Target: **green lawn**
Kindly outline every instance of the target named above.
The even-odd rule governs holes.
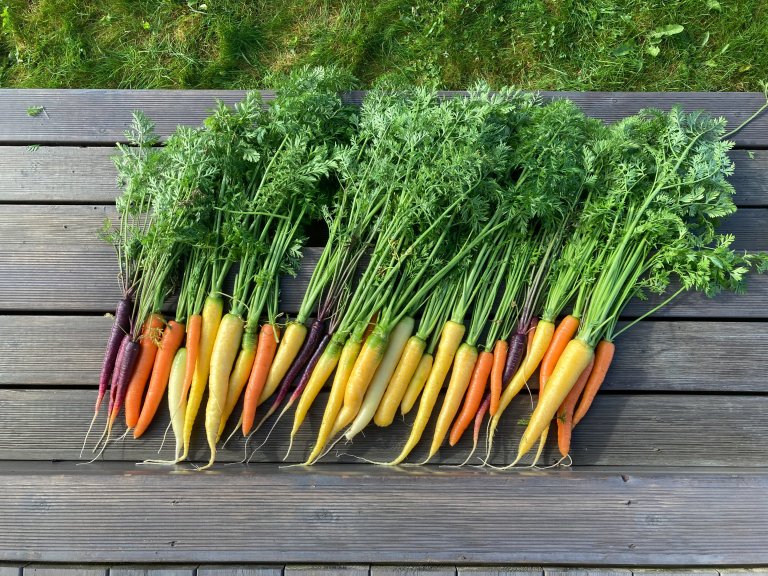
[[[339,63],[350,68],[365,87],[381,79],[397,82],[435,83],[444,88],[461,88],[481,77],[493,85],[508,84],[534,89],[617,90],[757,90],[759,81],[768,78],[768,2],[764,0],[648,0],[451,1],[355,0],[339,1],[293,0],[0,0],[0,87],[263,88],[267,74],[302,64]]]

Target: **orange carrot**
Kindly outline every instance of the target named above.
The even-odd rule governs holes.
[[[153,367],[157,350],[157,335],[164,325],[164,321],[161,315],[153,313],[144,325],[139,341],[140,347],[139,355],[133,375],[128,385],[125,403],[126,426],[133,429],[138,421],[145,389]]]
[[[591,405],[599,389],[603,382],[614,357],[615,347],[613,343],[606,340],[601,340],[598,344],[595,351],[594,366],[587,382],[584,388],[583,395],[576,411],[573,417],[573,426],[577,425],[587,412]]]
[[[275,330],[271,324],[267,323],[261,326],[257,347],[256,354],[245,392],[242,413],[242,431],[244,435],[248,435],[253,427],[257,407],[271,366],[275,355],[280,332]]]
[[[502,378],[508,350],[508,344],[506,340],[498,340],[494,346],[493,357],[493,364],[491,372],[490,414],[494,416],[498,410],[503,386]]]
[[[449,442],[452,447],[459,441],[464,432],[472,422],[476,415],[479,407],[483,399],[483,397],[494,360],[494,355],[487,351],[483,351],[479,355],[474,367],[469,386],[464,401],[462,409],[455,421],[451,430]]]
[[[173,359],[185,336],[185,325],[172,320],[166,326],[155,360],[147,392],[138,421],[134,429],[134,438],[139,438],[146,430],[152,421],[164,395],[168,382]]]
[[[187,352],[185,374],[185,379],[183,385],[181,402],[186,403],[187,395],[191,385],[200,347],[200,339],[202,324],[202,315],[198,314],[194,314],[189,317],[187,324],[186,346]]]
[[[571,315],[567,315],[561,321],[554,332],[552,339],[542,360],[539,367],[539,382],[540,390],[542,390],[553,371],[563,351],[567,345],[573,338],[579,326],[579,320]]]
[[[561,454],[564,458],[569,453],[570,447],[571,435],[573,424],[573,416],[576,403],[583,390],[592,371],[594,362],[594,357],[582,372],[571,390],[566,397],[557,413],[558,441],[558,446]]]

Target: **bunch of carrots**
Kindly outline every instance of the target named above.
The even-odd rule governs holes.
[[[371,90],[359,110],[344,104],[338,93],[352,87],[353,79],[334,68],[305,68],[275,81],[277,98],[267,107],[253,94],[233,109],[220,105],[200,128],[180,128],[159,148],[149,120],[139,114],[117,161],[123,193],[117,202],[119,222],[106,224],[102,235],[116,247],[123,293],[105,355],[93,423],[108,389],[110,394],[101,450],[110,442],[113,423],[124,405],[127,428],[137,439],[148,429],[166,393],[176,445],[174,459],[149,462],[175,464],[188,458],[192,430],[207,392],[204,424],[212,462],[231,416],[241,404],[240,419],[230,434],[250,437],[272,420],[271,429],[294,408],[290,446],[315,401],[327,397],[315,444],[306,463],[318,462],[341,438],[349,441],[371,424],[384,427],[416,408],[416,418],[399,455],[386,465],[402,463],[419,443],[433,414],[437,418],[426,463],[448,442],[453,447],[472,426],[474,455],[487,416],[485,463],[489,462],[504,411],[538,371],[539,399],[522,435],[515,464],[538,443],[535,463],[554,425],[561,455],[569,454],[572,431],[589,410],[613,360],[615,339],[638,321],[619,327],[618,320],[630,299],[652,293],[667,296],[650,314],[689,289],[711,296],[723,290],[742,291],[747,273],[768,268],[768,255],[733,251],[733,236],[716,233],[719,220],[735,211],[725,122],[699,112],[645,110],[610,127],[590,118],[568,100],[543,103],[534,96],[477,85],[465,98],[443,99],[429,89]],[[279,276],[296,272],[308,224],[324,219],[329,234],[295,319],[279,324]],[[170,296],[176,294],[174,320],[165,319]],[[225,280],[234,275],[233,287],[224,295]]]

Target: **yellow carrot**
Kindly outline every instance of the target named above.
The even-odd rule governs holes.
[[[426,383],[428,377],[432,369],[434,358],[432,354],[426,353],[420,359],[418,365],[403,397],[401,404],[401,414],[404,416],[409,413],[418,399]]]
[[[340,409],[342,405],[347,382],[353,369],[361,349],[363,343],[348,341],[342,348],[336,372],[315,445],[306,463],[311,464],[321,455],[330,437]]]
[[[290,322],[286,327],[268,374],[266,383],[259,399],[259,404],[263,403],[274,393],[299,352],[307,334],[307,327],[301,323],[295,322]]]
[[[317,396],[339,363],[342,352],[342,345],[332,339],[322,354],[314,368],[307,385],[300,397],[295,412],[293,425],[290,436],[288,451],[286,457],[290,453],[295,436],[303,423],[309,410]]]
[[[232,413],[249,378],[256,354],[257,334],[251,331],[246,331],[244,335],[241,349],[237,356],[236,360],[229,379],[226,404],[221,419],[217,440],[221,437],[229,417]]]
[[[344,401],[336,421],[332,435],[336,434],[352,422],[358,413],[365,394],[375,373],[383,358],[389,342],[388,335],[382,335],[374,332],[366,340],[358,356],[345,388]]]
[[[218,433],[227,398],[229,380],[235,358],[239,349],[244,327],[244,319],[234,314],[228,313],[222,318],[211,355],[209,386],[209,396],[205,416],[205,423],[206,435],[211,454],[208,464],[202,468],[210,467],[214,462],[216,454],[216,444],[218,437]]]
[[[427,342],[418,336],[414,335],[409,338],[401,355],[398,364],[379,405],[374,418],[375,424],[382,427],[388,426],[393,422],[395,414],[403,399],[407,389],[421,361]]]
[[[499,408],[496,414],[492,417],[488,434],[486,462],[490,456],[494,433],[498,426],[501,416],[512,400],[522,389],[538,367],[551,341],[554,330],[554,322],[540,321],[536,328],[529,352],[501,396]]]
[[[475,364],[477,362],[478,352],[477,347],[464,343],[460,345],[456,353],[451,376],[438,418],[429,454],[427,460],[431,458],[439,449],[461,404],[471,379]]]
[[[390,464],[398,464],[404,460],[418,443],[426,427],[440,391],[447,374],[450,369],[457,350],[463,338],[465,330],[464,325],[448,320],[442,330],[433,365],[426,382],[420,402],[419,409],[408,439],[401,452]]]
[[[582,340],[576,338],[568,343],[547,383],[544,392],[540,395],[536,406],[520,442],[517,456],[515,462],[519,461],[522,456],[527,453],[550,422],[560,406],[584,370],[594,358],[594,349]]]
[[[406,344],[413,330],[415,322],[410,316],[399,321],[390,334],[388,346],[372,380],[358,413],[345,434],[346,440],[351,440],[370,423],[381,401],[383,395],[400,359]]]
[[[185,411],[184,432],[184,450],[180,460],[186,459],[189,452],[192,431],[208,381],[211,355],[216,336],[223,313],[223,301],[221,297],[216,295],[209,295],[205,302],[202,314],[202,325],[198,356],[194,373],[188,396],[187,406]]]

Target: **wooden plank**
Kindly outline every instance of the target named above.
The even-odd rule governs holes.
[[[2,148],[3,163],[0,172],[0,202],[16,202],[105,203],[114,201],[119,192],[116,183],[116,171],[111,158],[117,151],[110,147],[41,147],[33,150],[25,146],[11,146]]]
[[[370,568],[368,565],[316,565],[286,565],[283,572],[284,576],[368,576]]]
[[[629,569],[619,568],[570,568],[556,567],[548,568],[544,567],[544,576],[632,576],[633,571]]]
[[[2,148],[3,166],[0,172],[0,202],[49,203],[112,203],[120,191],[116,186],[116,171],[111,158],[117,151],[112,147],[84,147],[44,146],[34,149],[24,146],[7,146]],[[739,206],[765,207],[768,203],[768,151],[760,150],[751,151],[735,150],[730,153],[737,167],[731,181],[736,190],[735,201]]]
[[[765,380],[761,372],[765,362],[764,350],[768,348],[768,322],[644,321],[636,325],[620,338],[615,359],[602,389],[612,391],[662,391],[765,392]],[[103,316],[63,316],[0,315],[0,374],[0,386],[97,386],[104,350],[113,319]],[[535,389],[537,380],[535,376],[531,384]]]
[[[197,576],[283,576],[283,566],[270,566],[266,565],[258,566],[242,566],[220,565],[202,565],[197,568]]]
[[[109,144],[124,140],[123,132],[130,123],[132,110],[141,109],[155,121],[160,134],[167,135],[179,124],[199,124],[208,114],[217,98],[231,105],[244,97],[244,91],[182,90],[99,90],[0,89],[0,117],[5,118],[0,128],[0,141],[11,144],[44,143],[88,144]],[[690,110],[704,109],[716,116],[725,116],[731,128],[737,126],[761,107],[764,102],[763,93],[621,92],[540,92],[545,99],[570,98],[583,108],[586,114],[611,122],[648,107],[667,109],[678,103]],[[745,148],[764,148],[767,144],[768,115],[763,114],[733,137],[738,145]],[[344,95],[347,102],[359,104],[365,92],[356,91]],[[44,106],[45,112],[31,118],[26,111],[31,106]],[[261,91],[265,102],[273,99],[273,91]],[[463,92],[443,92],[445,96],[463,95]]]
[[[57,566],[35,565],[24,566],[23,572],[24,576],[107,576],[108,572],[107,567],[95,567],[83,565],[65,565]]]
[[[137,567],[123,566],[111,567],[109,571],[109,576],[196,576],[196,567],[181,567],[177,566],[167,567],[156,566]]]
[[[664,473],[625,469],[612,472],[522,472],[505,474],[472,470],[395,470],[358,466],[281,469],[271,465],[245,471],[232,467],[205,473],[171,473],[120,466],[76,467],[72,464],[15,463],[3,465],[0,480],[5,495],[0,502],[0,559],[14,561],[32,556],[40,561],[135,562],[257,562],[449,564],[502,564],[551,562],[574,565],[760,565],[768,562],[764,536],[768,531],[768,474],[735,472],[689,474],[678,471]],[[206,530],[200,530],[199,518],[206,518]],[[503,498],[487,499],[488,494],[504,494]],[[452,530],[434,530],[450,523]],[[363,514],[360,510],[376,510],[376,514]]]
[[[513,566],[505,567],[481,566],[467,567],[457,566],[457,576],[543,576],[543,569],[540,567]]]
[[[456,568],[453,566],[371,566],[370,576],[425,576],[429,575],[436,576],[456,576]]]
[[[717,395],[611,394],[598,395],[589,414],[574,432],[571,453],[575,466],[726,466],[761,467],[768,458],[768,422],[764,416],[768,409],[768,396]],[[0,390],[0,460],[78,460],[84,436],[93,411],[94,392],[90,390],[60,390]],[[377,461],[387,461],[398,454],[406,438],[415,413],[402,420],[398,418],[385,430],[372,425],[349,444],[340,444],[323,461],[359,463],[355,456]],[[158,457],[158,451],[168,421],[167,408],[163,405],[149,431],[139,440],[127,439],[112,444],[103,454],[105,460],[134,462]],[[493,463],[500,465],[513,460],[525,420],[530,415],[531,401],[524,395],[512,403],[501,422],[494,444]],[[313,445],[327,398],[323,393],[315,403],[297,436],[287,463],[304,462]],[[254,453],[252,462],[282,463],[287,449],[292,419],[290,413],[273,431],[268,442]],[[432,459],[433,464],[457,464],[463,461],[471,449],[471,437],[467,434],[454,449],[444,448]],[[192,441],[191,460],[199,462],[209,459],[201,412]],[[224,448],[219,449],[217,459],[220,463],[241,461],[243,457],[243,441],[237,436]],[[433,428],[431,423],[408,462],[421,462],[426,456]],[[541,465],[551,464],[561,459],[553,437],[545,450]],[[254,450],[265,440],[267,427],[254,437],[250,445]],[[159,457],[170,458],[173,448],[172,435]],[[114,433],[116,437],[124,433],[123,423],[119,422]],[[478,453],[484,453],[485,444],[482,440]],[[180,465],[177,470],[189,469],[188,465]],[[531,462],[532,454],[523,463]]]
[[[0,565],[0,576],[22,576],[22,566]]]
[[[632,573],[637,576],[719,576],[719,571],[713,568],[694,568],[672,569],[666,568],[662,569],[650,568],[633,568]]]
[[[114,208],[102,205],[45,205],[41,206],[7,205],[0,213],[0,311],[28,310],[41,311],[90,311],[103,313],[111,310],[120,296],[113,248],[97,240],[97,233],[106,218],[114,216]],[[768,318],[768,309],[758,304],[768,299],[768,279],[755,277],[750,292],[747,296],[721,295],[713,302],[701,295],[689,294],[682,296],[660,314],[669,317],[719,317]],[[739,249],[768,250],[768,236],[762,232],[768,220],[768,208],[741,209],[724,224],[722,230],[737,234]],[[298,309],[313,268],[320,254],[321,248],[308,247],[296,278],[285,278],[282,284],[282,309],[291,313]],[[637,315],[649,309],[649,303],[638,302],[628,307],[627,315]]]
[[[721,576],[763,576],[768,574],[768,567],[763,567],[761,568],[719,568],[718,571]]]

